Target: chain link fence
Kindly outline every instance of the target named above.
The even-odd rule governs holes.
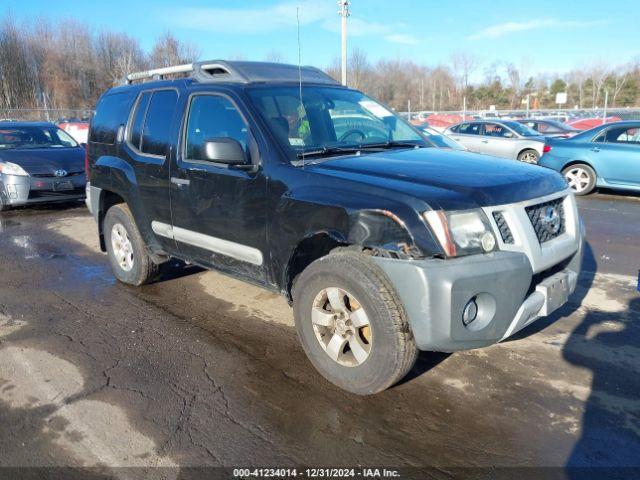
[[[44,121],[57,123],[65,121],[77,122],[82,121],[89,121],[93,114],[93,110],[87,109],[0,109],[0,121]]]

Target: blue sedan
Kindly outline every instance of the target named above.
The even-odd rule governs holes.
[[[605,124],[579,134],[569,139],[560,139],[548,138],[544,149],[545,153],[540,159],[538,164],[561,172],[576,195],[586,195],[598,187],[640,192],[640,120]]]

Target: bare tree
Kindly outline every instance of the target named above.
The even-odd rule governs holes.
[[[189,43],[182,42],[176,38],[171,32],[166,32],[157,39],[150,56],[150,63],[155,68],[188,63],[195,61],[199,58],[200,52],[196,47]]]

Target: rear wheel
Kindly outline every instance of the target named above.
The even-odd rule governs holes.
[[[118,204],[109,209],[104,219],[103,228],[108,255],[115,276],[121,282],[137,286],[147,283],[156,277],[159,267],[151,259],[146,246],[139,232],[129,208],[126,204]]]
[[[597,176],[594,170],[589,166],[585,164],[574,164],[564,169],[562,173],[569,185],[576,195],[580,196],[589,194],[594,190],[597,180]]]
[[[533,164],[537,164],[537,163],[539,159],[539,155],[537,151],[532,149],[528,149],[523,151],[518,155],[517,159],[522,162],[527,163]]]
[[[338,248],[328,255],[314,262],[302,272],[295,281],[293,291],[295,321],[298,334],[305,352],[316,369],[329,381],[350,392],[362,395],[374,394],[391,386],[404,377],[414,364],[418,353],[403,307],[387,277],[367,256],[357,251],[346,248]]]

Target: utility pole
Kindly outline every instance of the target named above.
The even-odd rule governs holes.
[[[605,94],[604,105],[603,115],[602,124],[605,124],[606,122],[607,117],[608,99],[608,90],[605,90]]]
[[[341,75],[342,84],[346,86],[347,84],[347,18],[350,14],[349,8],[350,2],[347,0],[338,0],[339,11],[339,15],[342,17],[341,20],[342,25],[341,30],[342,34],[342,52]]]

